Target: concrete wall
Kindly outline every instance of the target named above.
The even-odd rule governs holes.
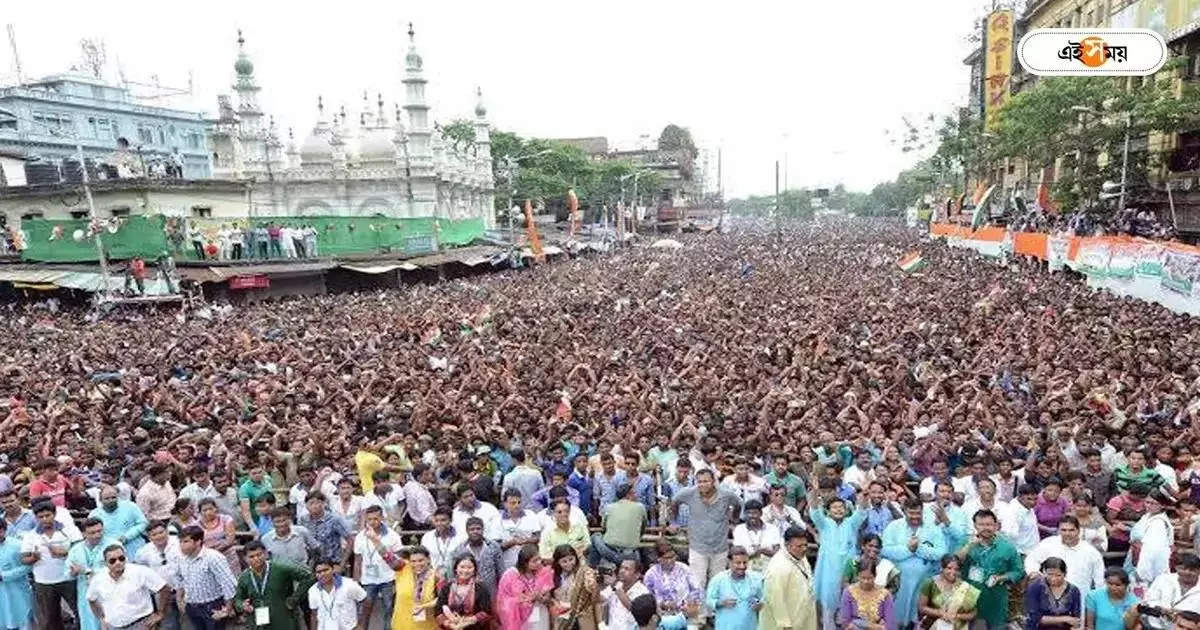
[[[208,189],[196,190],[178,189],[180,190],[150,191],[122,190],[118,191],[95,190],[93,197],[98,214],[102,217],[112,217],[114,210],[128,209],[129,215],[150,214],[163,214],[169,216],[187,217],[198,216],[198,209],[207,207],[212,218],[243,218],[247,216],[247,205],[245,193],[240,190],[221,191]],[[72,212],[83,213],[88,210],[87,202],[81,191],[68,191],[50,196],[31,196],[23,198],[0,198],[0,213],[5,215],[10,226],[19,226],[23,215],[39,213],[46,219],[73,219]]]
[[[4,185],[11,186],[23,186],[26,182],[24,171],[24,166],[25,162],[23,160],[2,156],[0,156],[0,170],[3,174],[3,179]]]

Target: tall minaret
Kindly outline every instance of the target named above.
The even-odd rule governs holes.
[[[487,119],[487,111],[483,101],[481,88],[477,88],[477,103],[475,109],[475,120],[474,124],[477,166],[478,170],[473,176],[480,184],[479,190],[478,213],[483,219],[486,227],[495,228],[496,220],[494,209],[494,179],[492,163],[490,135],[490,125]]]
[[[436,174],[434,169],[429,121],[429,107],[426,103],[425,87],[427,82],[423,75],[423,61],[415,46],[415,33],[410,22],[408,32],[410,42],[408,51],[405,57],[405,73],[403,81],[406,96],[404,108],[408,114],[409,122],[407,133],[408,143],[407,149],[410,170],[413,201],[410,216],[422,217],[434,215],[436,202]]]
[[[239,28],[238,33],[238,56],[234,66],[236,77],[233,87],[238,97],[237,113],[240,120],[240,135],[244,158],[245,168],[248,173],[265,172],[267,155],[267,131],[263,125],[263,114],[258,102],[258,94],[260,87],[256,85],[253,74],[254,66],[244,50],[244,38]]]

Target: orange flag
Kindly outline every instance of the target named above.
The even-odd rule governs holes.
[[[578,211],[579,205],[577,196],[574,190],[569,187],[567,194],[567,202],[569,214],[569,221],[570,229],[569,238],[574,238],[579,226],[579,218]]]
[[[524,209],[527,225],[527,233],[531,249],[537,262],[545,262],[545,257],[542,246],[533,217],[531,201],[526,198]]]

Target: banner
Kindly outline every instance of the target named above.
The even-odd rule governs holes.
[[[1107,273],[1108,266],[1111,255],[1111,246],[1108,242],[1097,239],[1085,239],[1080,245],[1076,267],[1079,272],[1091,275],[1103,275]]]
[[[1190,252],[1168,250],[1165,255],[1161,283],[1163,287],[1180,294],[1190,296],[1195,294],[1200,274],[1200,256]]]
[[[1046,256],[1048,263],[1049,271],[1054,272],[1062,271],[1066,264],[1068,251],[1070,243],[1069,239],[1055,236],[1047,238],[1047,252]]]
[[[1139,243],[1132,241],[1114,243],[1111,248],[1111,254],[1107,268],[1107,273],[1110,277],[1119,278],[1132,278],[1134,274],[1139,260],[1141,247]]]
[[[1010,83],[1013,61],[1014,13],[1010,10],[1000,10],[989,14],[986,23],[986,48],[984,82],[986,129],[994,129],[996,113],[1008,103],[1010,95]]]
[[[1143,242],[1140,245],[1136,270],[1137,275],[1147,277],[1161,277],[1163,273],[1163,259],[1165,251],[1165,247],[1161,245],[1150,242]]]
[[[1175,312],[1200,317],[1200,247],[1174,242],[1158,241],[1122,236],[1082,237],[1031,232],[1011,233],[1002,228],[992,227],[972,230],[960,225],[937,223],[930,225],[929,234],[934,237],[944,237],[948,246],[970,249],[985,257],[994,257],[999,254],[1002,244],[1011,238],[1016,244],[1016,255],[1047,259],[1049,270],[1055,272],[1067,267],[1087,274],[1086,284],[1092,288],[1161,305]]]

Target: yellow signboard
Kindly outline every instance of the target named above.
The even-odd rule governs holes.
[[[986,125],[989,129],[994,127],[996,114],[1009,100],[1013,59],[1014,15],[1012,10],[999,10],[989,15],[986,22],[986,47],[984,83]]]

